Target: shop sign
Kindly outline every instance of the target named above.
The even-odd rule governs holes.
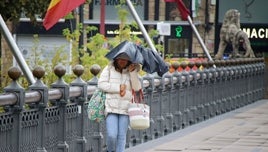
[[[118,14],[118,10],[117,6],[120,4],[120,0],[105,0],[105,19],[108,20],[119,20]],[[135,9],[141,20],[144,20],[144,0],[131,0],[132,3]],[[93,0],[93,19],[99,19],[100,17],[101,4],[101,0]],[[127,10],[129,10],[128,6],[126,4],[121,6],[121,8],[123,8]],[[129,11],[128,18],[130,20],[134,20],[134,19]]]
[[[268,37],[268,28],[242,28],[242,29],[246,34],[247,32],[248,37],[250,38],[263,39],[267,39]]]

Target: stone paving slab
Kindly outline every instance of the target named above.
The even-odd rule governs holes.
[[[162,137],[158,139],[147,142],[127,149],[126,152],[174,152],[178,151],[189,152],[255,152],[268,152],[268,100],[261,100],[246,106],[224,114],[210,119],[200,123],[196,124]]]

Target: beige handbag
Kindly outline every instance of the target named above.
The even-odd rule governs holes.
[[[128,111],[130,123],[130,127],[133,129],[137,130],[141,130],[146,129],[150,127],[150,107],[146,104],[144,102],[143,93],[141,89],[139,92],[139,97],[137,97],[136,93],[133,89],[132,91],[133,97],[132,96],[132,101],[133,102],[129,103]]]

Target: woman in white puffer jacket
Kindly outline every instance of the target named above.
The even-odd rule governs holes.
[[[106,92],[105,110],[106,116],[107,148],[107,152],[124,152],[126,142],[126,138],[129,122],[128,109],[128,105],[132,98],[132,88],[136,91],[141,90],[141,85],[138,73],[139,69],[139,65],[133,64],[129,61],[129,58],[126,53],[122,53],[115,57],[114,62],[112,62],[104,68],[102,72],[98,81],[98,88]]]

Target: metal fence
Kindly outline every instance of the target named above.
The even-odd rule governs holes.
[[[98,152],[105,151],[105,123],[89,122],[86,110],[89,99],[96,88],[97,80],[97,75],[100,69],[93,71],[95,77],[88,81],[82,80],[80,76],[83,74],[83,66],[77,64],[73,71],[76,76],[75,80],[68,85],[62,77],[65,73],[65,69],[61,66],[55,67],[55,73],[58,77],[57,81],[48,87],[41,80],[45,72],[40,66],[33,70],[33,74],[36,79],[36,83],[32,84],[27,90],[21,87],[17,81],[22,73],[16,68],[10,68],[8,75],[13,80],[10,85],[4,88],[4,93],[0,94],[0,106],[4,108],[4,112],[0,113],[0,152],[68,152]],[[191,125],[251,103],[264,97],[264,75],[265,65],[263,59],[256,58],[254,59],[242,59],[222,61],[215,61],[191,63],[185,64],[172,63],[171,67],[176,70],[180,66],[184,70],[167,73],[161,77],[151,74],[147,74],[141,78],[146,102],[151,106],[151,123],[150,128],[141,131],[128,129],[127,148],[161,137]],[[191,70],[195,67],[199,68],[196,70]]]

